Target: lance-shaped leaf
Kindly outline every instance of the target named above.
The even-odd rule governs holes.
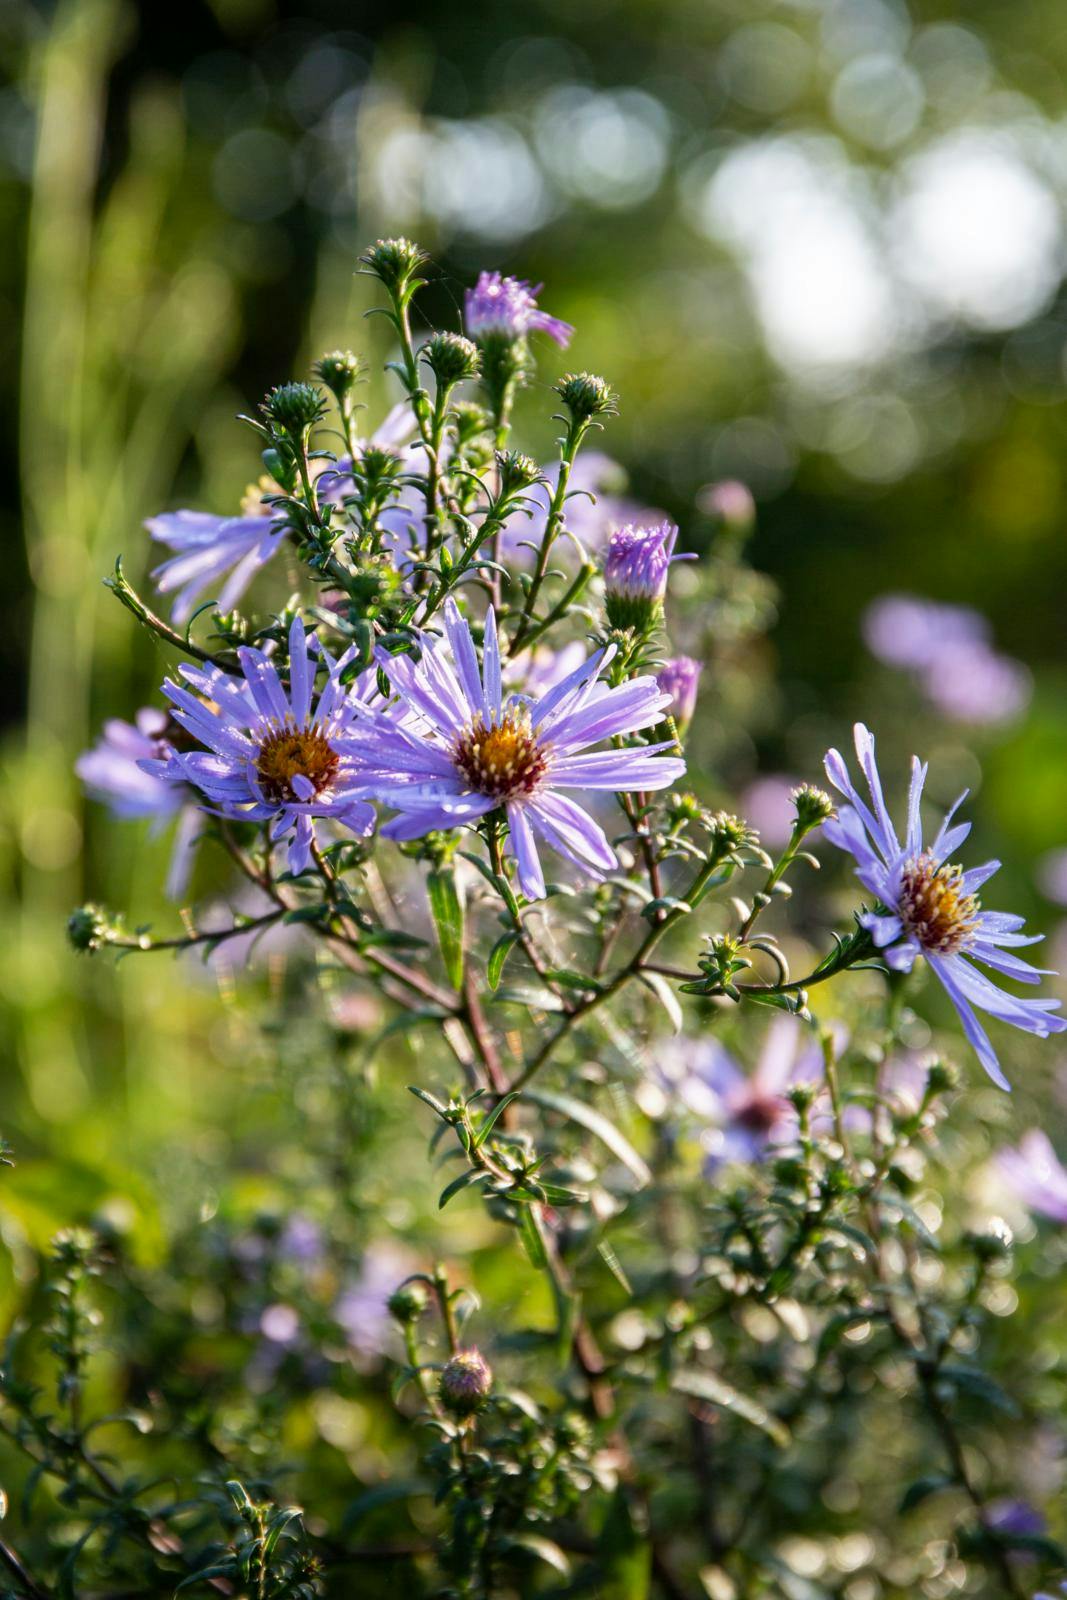
[[[685,1368],[672,1375],[671,1386],[676,1391],[732,1412],[765,1433],[782,1449],[789,1444],[790,1435],[786,1427],[757,1401],[739,1391],[716,1375],[703,1369]]]
[[[428,895],[441,954],[449,981],[456,990],[461,989],[463,984],[465,915],[464,901],[454,868],[450,866],[431,871],[427,878]]]
[[[647,1164],[616,1126],[600,1112],[571,1096],[528,1086],[524,1091],[525,1097],[548,1110],[552,1110],[584,1127],[609,1148],[633,1175],[642,1188],[651,1181],[652,1174]]]

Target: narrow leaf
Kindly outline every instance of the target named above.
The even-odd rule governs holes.
[[[429,872],[427,879],[428,894],[441,954],[449,981],[457,991],[462,988],[464,969],[464,940],[465,918],[464,900],[454,867],[447,867]]]
[[[524,1092],[527,1098],[547,1109],[552,1110],[583,1126],[609,1148],[612,1152],[631,1172],[642,1188],[651,1181],[652,1175],[648,1165],[614,1124],[600,1112],[569,1095],[547,1091],[539,1087],[528,1087]]]
[[[681,1369],[673,1375],[671,1387],[678,1392],[707,1402],[735,1414],[767,1434],[781,1448],[787,1447],[790,1437],[788,1430],[757,1401],[737,1390],[716,1375],[702,1369]]]

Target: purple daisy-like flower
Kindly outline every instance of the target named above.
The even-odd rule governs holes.
[[[398,704],[367,716],[359,745],[366,793],[400,812],[382,828],[382,835],[403,841],[470,823],[498,809],[505,811],[521,889],[529,900],[544,897],[545,885],[535,835],[591,876],[599,876],[617,866],[617,858],[599,824],[562,790],[647,791],[666,787],[683,775],[685,762],[661,755],[671,742],[592,752],[599,742],[656,725],[670,701],[651,677],[639,677],[612,688],[598,678],[614,649],[597,652],[536,698],[504,694],[495,617],[490,609],[485,622],[483,662],[480,670],[470,628],[451,599],[445,606],[445,641],[438,643],[423,635],[420,661],[380,653],[379,661],[398,697]]]
[[[467,334],[476,339],[489,335],[496,335],[515,340],[535,331],[544,332],[562,348],[566,348],[574,331],[573,326],[542,311],[536,301],[543,285],[533,286],[526,281],[503,275],[496,271],[482,271],[474,288],[466,290],[464,317]]]
[[[670,566],[675,559],[688,559],[673,555],[679,529],[668,521],[651,527],[625,526],[614,530],[610,536],[604,562],[605,604],[609,622],[614,628],[646,627],[657,613],[665,597]]]
[[[928,767],[914,757],[904,841],[899,840],[885,804],[872,735],[863,724],[855,725],[855,750],[869,790],[870,804],[855,790],[843,757],[833,748],[824,759],[828,779],[849,802],[822,826],[828,840],[854,857],[860,882],[878,899],[880,907],[860,918],[886,962],[895,971],[910,971],[916,957],[924,955],[952,1002],[987,1074],[1003,1089],[1009,1088],[990,1040],[976,1014],[976,1008],[1040,1038],[1067,1028],[1067,1019],[1052,1015],[1062,1003],[1055,999],[1022,999],[1009,994],[971,963],[976,961],[1013,980],[1037,984],[1045,974],[1011,953],[1013,948],[1038,942],[1041,936],[1025,936],[1021,916],[983,910],[977,892],[1000,866],[995,860],[966,871],[949,860],[970,833],[970,824],[951,824],[964,795],[959,796],[932,842],[925,844],[919,806]]]
[[[703,667],[702,663],[688,656],[680,656],[667,660],[656,675],[656,680],[662,690],[671,696],[672,703],[671,712],[677,722],[684,727],[690,722],[695,711],[700,677]]]
[[[149,819],[154,824],[153,832],[177,819],[177,827],[165,887],[169,899],[180,899],[187,885],[201,824],[193,790],[185,785],[166,781],[143,769],[143,761],[166,759],[170,749],[171,722],[166,712],[155,708],[143,708],[137,712],[134,723],[112,718],[104,724],[101,740],[75,761],[75,770],[90,797],[107,806],[114,816],[124,820]]]
[[[290,835],[288,861],[291,872],[301,873],[309,863],[316,819],[328,818],[358,834],[369,834],[374,822],[373,808],[354,792],[355,748],[353,729],[363,711],[356,697],[341,681],[341,673],[355,655],[354,645],[336,662],[320,643],[317,650],[327,668],[327,681],[315,698],[316,662],[310,657],[303,622],[297,616],[288,632],[290,687],[287,692],[273,663],[259,649],[241,648],[238,653],[244,680],[186,665],[180,670],[193,692],[168,680],[162,687],[174,706],[173,718],[207,749],[188,752],[170,751],[164,760],[143,762],[144,772],[194,786],[212,804],[208,808],[233,819],[269,822],[272,841]]]
[[[1067,1224],[1067,1170],[1057,1156],[1048,1136],[1041,1129],[1032,1129],[1022,1136],[1017,1146],[1004,1149],[997,1154],[996,1163],[1000,1174],[1024,1206],[1061,1224]]]

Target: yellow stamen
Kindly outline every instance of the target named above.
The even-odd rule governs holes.
[[[340,760],[317,723],[300,729],[290,724],[281,727],[271,733],[260,748],[256,768],[260,784],[267,799],[276,802],[299,802],[300,798],[293,789],[291,780],[298,775],[307,778],[318,794],[328,787],[337,770]]]
[[[480,716],[459,736],[453,750],[453,758],[460,772],[477,792],[494,798],[507,799],[517,794],[531,792],[545,771],[546,756],[533,735],[528,711],[524,707],[506,710],[499,723],[487,724]]]
[[[938,866],[929,852],[907,861],[903,869],[899,913],[906,927],[925,951],[943,955],[953,954],[970,943],[976,930],[980,906],[979,897],[963,892],[963,868],[953,865]]]

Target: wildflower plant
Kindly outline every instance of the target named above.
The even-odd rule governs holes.
[[[116,1304],[171,1305],[174,1285],[148,1285],[94,1236],[67,1238],[52,1265],[57,1406],[26,1375],[33,1329],[19,1329],[0,1381],[3,1428],[67,1508],[31,1571],[14,1543],[0,1548],[14,1593],[346,1594],[356,1564],[362,1589],[472,1597],[558,1593],[744,1597],[1008,1594],[1060,1582],[1063,1551],[997,1507],[1016,1491],[984,1406],[1014,1404],[981,1360],[1014,1242],[995,1216],[963,1224],[924,1202],[964,1083],[1010,1085],[1010,1040],[1064,1030],[1056,999],[1014,996],[1045,976],[1021,960],[1022,920],[982,902],[994,866],[956,866],[968,829],[950,816],[928,843],[920,814],[926,766],[915,763],[902,835],[894,829],[868,729],[855,730],[863,790],[834,749],[825,758],[834,797],[809,780],[794,789],[789,840],[773,852],[688,769],[732,648],[763,625],[768,592],[742,559],[755,508],[740,484],[706,491],[688,526],[620,499],[613,527],[589,513],[605,460],[581,464],[619,407],[608,381],[584,371],[554,374],[558,458],[542,463],[511,436],[517,392],[580,333],[545,310],[528,282],[484,272],[466,296],[463,328],[415,333],[419,293],[433,268],[415,243],[379,240],[359,264],[378,284],[401,401],[373,434],[360,431],[361,358],[338,348],[249,413],[265,473],[240,517],[163,513],[148,529],[174,551],[145,598],[117,565],[113,592],[174,658],[156,710],[111,726],[80,768],[87,785],[121,816],[196,817],[197,869],[215,901],[159,935],[94,903],[71,916],[71,940],[84,953],[220,952],[280,931],[303,938],[298,1011],[275,1015],[270,1034],[283,1061],[311,1026],[309,994],[326,992],[322,1027],[374,1060],[389,1104],[406,1094],[390,1062],[416,1066],[405,1123],[421,1118],[429,1164],[390,1172],[391,1193],[469,1222],[479,1250],[406,1239],[390,1285],[350,1163],[374,1138],[369,1074],[316,1078],[347,1055],[309,1044],[298,1075],[307,1160],[321,1160],[320,1221],[293,1214],[239,1258],[229,1241],[189,1243],[202,1308],[233,1296],[234,1260],[248,1269],[228,1337],[250,1344],[238,1381],[217,1377],[212,1417],[191,1404],[194,1334],[169,1326],[169,1358],[144,1403],[182,1464],[152,1472],[148,1453],[118,1471],[97,1452],[84,1402],[102,1284]],[[288,1462],[314,1413],[331,1441],[360,1433],[383,1360],[392,1374],[390,1459],[345,1445],[349,1492],[311,1504],[324,1468]],[[857,1563],[801,1560],[802,1509],[826,1495],[844,1532],[876,1527]],[[928,967],[959,1017],[960,1068],[938,1053],[920,1012]],[[488,1239],[510,1264],[480,1305],[477,1268]],[[282,550],[302,581],[279,607],[266,601]],[[283,1394],[316,1398],[289,1432],[272,1408]],[[814,894],[813,870],[843,856],[835,900]],[[910,1418],[891,1484],[876,1457]],[[152,1315],[129,1320],[138,1352],[156,1337]],[[362,1532],[362,1519],[388,1513],[384,1538]],[[870,1511],[841,1487],[874,1483]],[[1042,1195],[1061,1175],[1045,1152]],[[1018,1185],[1025,1151],[1002,1163]]]

